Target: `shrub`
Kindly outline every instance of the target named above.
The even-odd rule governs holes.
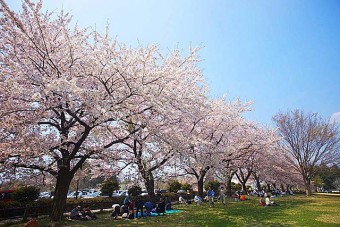
[[[137,196],[141,194],[142,192],[141,188],[138,186],[134,186],[129,189],[128,190],[128,194],[131,194],[133,196]]]
[[[33,186],[26,186],[20,188],[13,193],[13,198],[17,201],[21,203],[26,204],[31,203],[39,198],[40,190],[40,189]]]
[[[175,180],[171,181],[169,181],[168,184],[168,188],[169,192],[176,192],[181,189],[182,185],[179,181]]]
[[[221,183],[217,181],[213,181],[206,183],[204,186],[205,190],[209,190],[210,185],[215,192],[218,190],[218,189]]]
[[[182,184],[182,185],[181,189],[185,190],[188,191],[186,190],[191,190],[192,188],[192,187],[189,183],[186,183]]]
[[[109,179],[111,180],[107,180],[103,182],[101,189],[101,194],[104,195],[109,195],[107,196],[112,197],[112,195],[114,191],[119,189],[119,184],[117,180],[115,179]]]
[[[0,202],[0,209],[7,209],[19,207],[22,205],[18,202],[16,201],[9,201],[7,202]]]
[[[242,190],[242,185],[239,183],[235,184],[237,183],[232,182],[231,187],[232,191],[238,191]]]

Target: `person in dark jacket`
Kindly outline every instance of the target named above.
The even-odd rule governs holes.
[[[141,213],[140,217],[144,217],[144,210],[143,212],[144,205],[144,201],[142,199],[138,199],[135,205],[136,209],[136,217],[139,218],[139,214],[138,216],[139,210]]]
[[[158,214],[159,216],[161,212],[164,216],[165,214],[165,207],[166,205],[164,200],[162,199],[164,198],[161,198],[159,203],[157,204],[156,211]]]

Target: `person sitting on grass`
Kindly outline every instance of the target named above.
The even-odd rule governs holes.
[[[159,216],[160,214],[161,212],[164,216],[165,214],[165,206],[166,206],[165,202],[163,198],[160,198],[160,201],[157,205],[156,211],[158,214]]]
[[[202,198],[200,196],[196,195],[195,194],[194,201],[197,205],[201,205],[202,203]]]
[[[185,199],[180,195],[179,198],[179,204],[187,204]]]
[[[151,213],[153,208],[153,206],[152,202],[148,201],[144,204],[144,206],[146,210],[146,217],[149,216],[151,217]]]
[[[113,205],[112,206],[112,210],[111,217],[115,219],[117,219],[120,214],[120,206],[119,204],[115,204]]]
[[[265,200],[266,206],[277,206],[277,204],[273,201],[270,200],[270,195],[267,195],[267,198]]]
[[[165,196],[165,198],[166,210],[173,210],[171,200],[171,198],[167,196]]]
[[[120,208],[120,215],[121,213],[122,217],[126,217],[127,219],[128,215],[128,211],[129,213],[128,206],[124,204],[124,206],[123,204]]]
[[[262,195],[261,195],[259,200],[259,204],[262,206],[266,206],[266,204],[264,200],[264,196]]]
[[[78,206],[72,210],[70,214],[70,219],[75,220],[86,220],[82,213],[82,211],[81,206]]]
[[[96,215],[94,215],[90,209],[89,205],[88,207],[87,205],[83,210],[83,217],[84,215],[86,219],[89,220],[95,220],[97,219]]]
[[[240,194],[237,190],[233,196],[232,196],[234,199],[234,201],[239,201],[240,199]]]

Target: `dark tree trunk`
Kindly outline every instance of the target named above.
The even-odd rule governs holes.
[[[267,191],[271,191],[271,188],[269,183],[267,183]]]
[[[281,184],[281,191],[284,192],[284,186],[285,185]]]
[[[204,183],[204,177],[201,177],[197,179],[198,187],[198,194],[202,199],[203,197]]]
[[[253,174],[254,178],[256,181],[257,190],[260,191],[262,191],[261,183],[260,182],[260,178],[257,174]]]
[[[51,221],[61,221],[63,217],[65,210],[67,195],[71,181],[73,177],[73,175],[69,172],[71,171],[63,170],[65,171],[60,171],[56,179],[56,185],[52,206],[52,211],[50,217]]]

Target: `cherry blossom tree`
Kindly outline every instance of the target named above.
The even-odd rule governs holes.
[[[90,29],[79,29],[76,24],[71,30],[72,17],[63,11],[57,15],[49,12],[41,13],[42,0],[36,4],[28,0],[23,1],[22,12],[16,13],[10,10],[4,1],[0,0],[1,7],[0,30],[0,76],[0,119],[2,123],[0,131],[1,145],[1,162],[5,167],[28,168],[48,173],[56,178],[55,195],[50,219],[57,221],[62,218],[69,186],[76,172],[88,161],[97,173],[114,172],[120,171],[120,166],[114,162],[119,158],[113,147],[129,138],[135,133],[145,127],[144,122],[131,122],[132,118],[152,109],[162,112],[168,111],[162,103],[172,96],[180,96],[178,89],[178,78],[184,75],[200,75],[197,65],[196,50],[191,50],[188,57],[183,59],[178,50],[164,57],[157,46],[130,48],[109,37],[109,31],[102,35]],[[199,83],[196,78],[187,76],[184,79]],[[133,130],[126,130],[129,124],[133,124]]]
[[[249,179],[252,175],[255,170],[255,163],[262,160],[261,156],[263,152],[273,151],[275,148],[279,139],[276,135],[275,130],[255,125],[253,125],[248,133],[248,138],[251,142],[250,141],[251,146],[249,146],[247,156],[244,157],[241,165],[236,173],[236,175],[240,183],[241,183],[243,192],[246,193],[246,184]]]
[[[238,179],[242,186],[242,190],[246,193],[246,183],[250,178],[254,168],[254,164],[257,159],[261,153],[272,148],[277,142],[278,138],[275,133],[275,130],[264,127],[250,121],[244,121],[237,129],[230,139],[226,145],[229,151],[224,154],[225,155],[220,157],[221,161],[218,166],[218,175],[227,177],[225,180],[229,191],[230,189],[231,180],[234,174],[236,175]]]
[[[271,185],[274,188],[278,189],[277,186],[281,186],[281,191],[288,191],[292,185],[301,185],[302,180],[299,174],[289,160],[284,150],[278,145],[272,149],[261,152],[260,156],[255,160],[252,175],[257,185],[258,190],[262,190],[262,186],[261,182],[267,184],[267,190],[271,190]]]
[[[186,122],[181,132],[182,137],[182,149],[186,151],[181,155],[182,167],[187,173],[196,177],[198,188],[198,192],[202,197],[205,177],[209,171],[213,171],[213,168],[221,161],[221,157],[227,155],[225,153],[229,151],[226,145],[233,134],[233,130],[240,126],[243,120],[241,114],[249,108],[249,103],[242,103],[238,100],[227,103],[223,97],[222,99],[207,100],[195,108],[190,116],[185,120]]]
[[[143,125],[143,129],[134,134],[127,140],[122,143],[126,146],[117,149],[122,150],[121,160],[127,165],[131,164],[136,167],[143,180],[149,195],[154,197],[154,188],[155,176],[159,175],[163,172],[167,172],[166,163],[173,158],[175,153],[180,153],[182,148],[178,138],[180,129],[183,122],[183,115],[192,109],[192,103],[199,104],[202,98],[205,98],[205,86],[200,74],[195,73],[187,74],[173,74],[173,79],[176,80],[176,87],[172,87],[171,90],[181,95],[170,94],[170,96],[163,94],[158,94],[165,97],[162,102],[162,110],[154,108],[132,118],[128,127],[129,130],[135,130],[134,121]],[[179,69],[191,63],[185,58],[178,68]],[[137,174],[133,172],[131,174]]]

